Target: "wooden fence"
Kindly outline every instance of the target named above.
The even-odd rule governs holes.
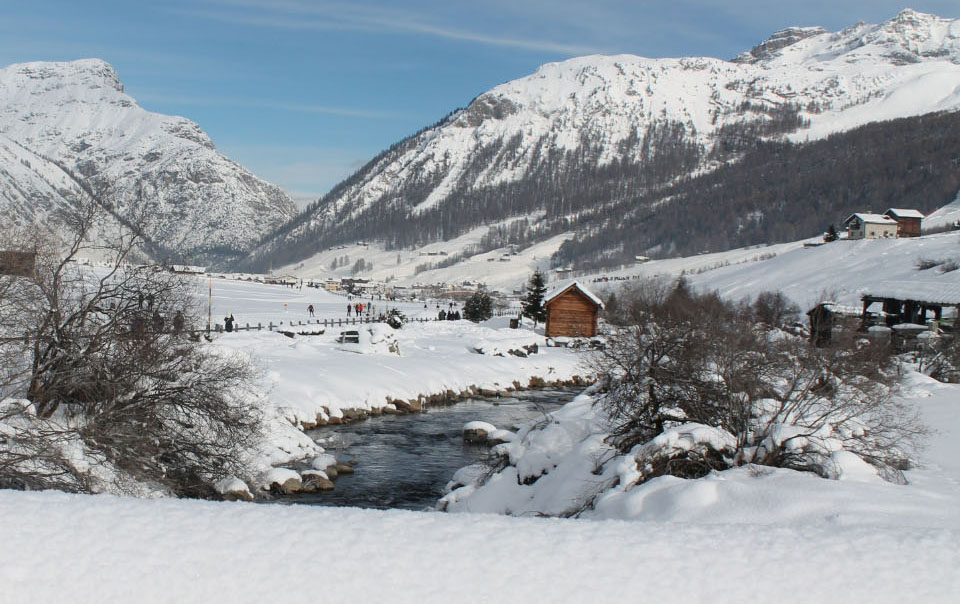
[[[331,319],[298,320],[285,322],[281,320],[277,325],[270,321],[265,325],[259,322],[255,325],[248,323],[241,325],[235,324],[232,331],[261,331],[266,328],[270,331],[287,327],[297,327],[314,325],[325,328],[341,327],[354,325],[386,322],[386,317],[354,317]],[[428,318],[419,317],[415,318],[408,318],[404,323],[440,321],[439,317]],[[224,331],[224,326],[219,323],[207,327],[207,332],[214,331],[218,333]]]

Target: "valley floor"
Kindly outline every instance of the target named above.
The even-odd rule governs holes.
[[[62,493],[0,491],[0,604],[60,602],[392,602],[734,602],[954,602],[960,586],[960,388],[915,376],[908,392],[936,431],[919,469],[908,471],[909,486],[853,479],[833,482],[785,470],[766,476],[733,469],[717,480],[659,482],[639,489],[621,512],[574,520],[472,513],[459,514],[72,495]],[[529,360],[470,353],[479,344],[491,351],[514,345],[507,330],[427,324],[397,331],[402,356],[374,347],[363,354],[339,349],[328,340],[288,339],[275,333],[225,334],[220,342],[261,354],[274,406],[302,419],[347,402],[346,384],[364,381],[370,396],[351,398],[380,401],[391,384],[402,394],[465,387],[473,378],[490,381],[513,370],[535,372],[551,366],[567,376],[576,370],[575,357],[555,348]]]

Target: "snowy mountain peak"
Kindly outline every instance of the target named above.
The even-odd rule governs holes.
[[[259,179],[216,151],[212,140],[197,124],[183,117],[147,112],[128,94],[113,67],[98,58],[64,62],[32,62],[0,68],[0,145],[0,207],[18,222],[34,222],[83,195],[94,198],[127,219],[149,216],[145,231],[163,253],[186,262],[202,263],[226,261],[244,253],[264,234],[295,214],[293,202],[277,187]],[[21,164],[10,168],[5,158]],[[25,193],[23,182],[33,183]],[[64,177],[73,185],[63,187]],[[70,196],[56,193],[70,189]]]
[[[1,70],[5,83],[12,84],[32,94],[36,94],[63,87],[96,89],[106,87],[122,93],[124,89],[119,77],[111,65],[101,59],[92,58],[61,62],[32,62],[13,65]]]
[[[739,55],[734,61],[744,63],[752,63],[772,57],[777,51],[807,38],[827,33],[822,27],[790,27],[776,32],[763,42],[752,49]]]

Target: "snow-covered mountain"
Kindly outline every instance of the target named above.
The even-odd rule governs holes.
[[[185,118],[147,112],[128,95],[113,68],[101,60],[89,59],[66,62],[43,62],[16,64],[0,69],[0,208],[17,223],[50,220],[57,210],[92,196],[122,219],[144,225],[147,234],[165,253],[184,260],[225,261],[247,252],[262,235],[295,215],[294,205],[279,188],[256,177],[220,153],[198,125]]]
[[[879,121],[960,109],[960,22],[906,9],[885,24],[858,24],[833,34],[820,28],[788,28],[731,61],[712,58],[651,59],[628,55],[583,57],[544,65],[531,75],[493,88],[435,125],[393,145],[279,231],[254,254],[253,264],[296,263],[335,245],[360,240],[382,240],[388,249],[452,239],[479,227],[497,225],[480,245],[460,251],[464,258],[511,243],[524,246],[569,232],[579,239],[608,231],[607,240],[596,243],[595,256],[670,253],[669,241],[685,237],[682,230],[649,238],[638,225],[633,233],[609,231],[611,224],[642,223],[670,210],[682,221],[683,208],[670,208],[684,199],[675,186],[740,160],[764,140],[804,143]],[[785,241],[815,234],[801,231],[769,236],[769,229],[751,238],[704,244],[698,250],[776,240]],[[721,230],[740,232],[771,213],[763,206],[740,212],[736,223],[713,222]],[[644,239],[639,248],[624,251],[624,240]],[[954,189],[947,199],[930,199],[931,208],[954,198]]]

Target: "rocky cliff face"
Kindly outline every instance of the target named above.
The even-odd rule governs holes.
[[[223,263],[243,254],[265,233],[292,217],[296,211],[290,199],[277,187],[259,179],[234,162],[217,152],[212,141],[196,124],[184,118],[147,112],[123,91],[123,85],[110,65],[98,59],[67,62],[14,64],[0,70],[0,205],[17,222],[54,219],[56,207],[64,207],[91,196],[121,218],[140,224],[164,255],[182,261]]]
[[[254,260],[299,261],[322,248],[350,238],[379,239],[398,247],[455,237],[473,228],[525,219],[535,222],[528,240],[555,236],[564,229],[575,234],[597,207],[609,208],[738,159],[743,138],[804,142],[878,121],[960,108],[960,22],[907,10],[882,25],[859,24],[833,34],[820,28],[785,29],[733,61],[710,58],[651,59],[628,55],[583,57],[542,66],[533,75],[495,87],[436,125],[394,145],[285,227],[255,252]],[[600,174],[607,181],[601,190],[582,185]],[[616,183],[618,171],[632,175]]]

